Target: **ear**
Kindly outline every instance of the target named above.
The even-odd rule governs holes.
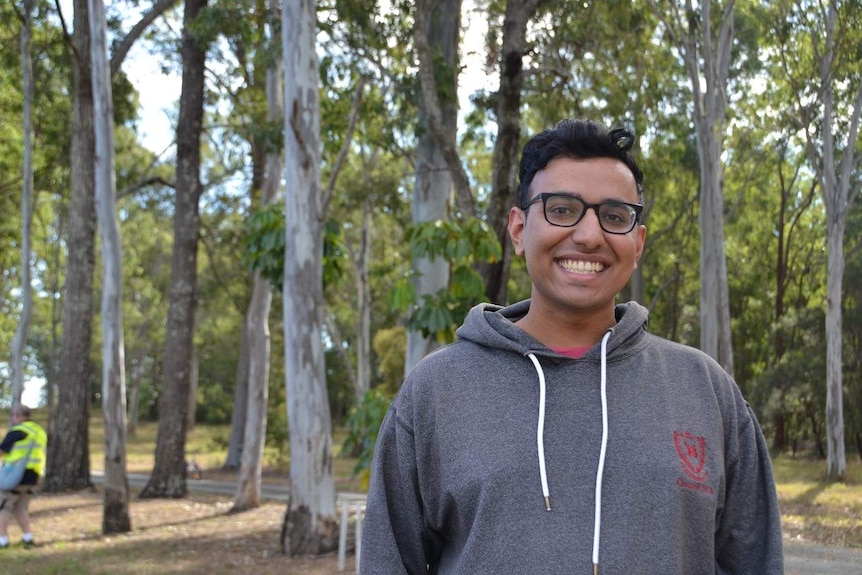
[[[521,209],[517,207],[512,207],[509,214],[508,231],[514,247],[516,255],[520,256],[524,254],[523,239],[523,235],[526,223],[526,213]]]

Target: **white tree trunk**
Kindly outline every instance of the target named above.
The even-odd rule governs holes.
[[[272,299],[272,285],[257,271],[254,275],[252,299],[250,303],[245,326],[249,340],[249,365],[247,407],[241,465],[234,505],[234,510],[243,510],[258,507],[260,503],[262,470],[267,422],[267,411],[269,384],[270,342],[269,318]],[[284,121],[283,59],[275,59],[267,71],[266,93],[268,106],[267,119],[271,122]],[[278,200],[284,163],[280,154],[276,152],[267,155],[261,202],[264,207]],[[271,11],[277,18],[277,7],[271,6]]]
[[[228,444],[228,449],[225,461],[223,465],[223,469],[239,469],[241,465],[241,455],[243,447],[245,425],[247,412],[248,398],[249,359],[248,336],[248,321],[246,315],[246,319],[242,324],[240,348],[240,353],[238,361],[234,394],[234,401],[231,425],[231,432]]]
[[[371,257],[371,208],[370,201],[366,200],[363,205],[363,219],[360,234],[358,256],[355,262],[355,271],[359,312],[357,336],[357,374],[355,388],[355,392],[357,403],[361,402],[371,386],[371,293],[368,276],[368,263]]]
[[[451,168],[456,166],[447,162],[444,151],[433,134],[429,125],[433,118],[439,117],[442,139],[450,146],[454,148],[456,140],[457,118],[457,98],[451,98],[436,109],[433,93],[422,99],[420,122],[425,128],[418,147],[413,197],[412,220],[414,224],[448,218],[448,208],[453,196],[454,174]],[[426,38],[430,54],[440,55],[447,66],[457,70],[460,21],[460,0],[447,0],[439,2],[420,2],[416,3],[417,23],[425,23],[424,34],[414,34]],[[423,296],[435,294],[448,286],[449,264],[442,258],[431,259],[424,257],[413,260],[413,267],[416,274],[414,285],[420,304]],[[410,329],[408,333],[405,367],[405,376],[426,355],[438,345],[434,339],[424,337],[420,331]],[[452,74],[452,85],[439,87],[449,93],[457,93],[457,74]],[[424,68],[419,72],[422,80],[434,78],[434,67],[430,71]],[[428,58],[419,61],[427,68],[435,60]],[[418,10],[428,10],[420,14]]]
[[[862,115],[862,81],[857,80],[855,99],[850,109],[851,113],[848,124],[836,130],[836,121],[833,84],[838,42],[836,31],[838,15],[836,3],[829,2],[825,15],[823,34],[812,32],[812,41],[816,47],[822,39],[823,43],[819,65],[819,87],[823,116],[820,126],[819,145],[809,139],[807,147],[809,159],[818,171],[827,217],[827,245],[828,253],[827,284],[827,310],[825,322],[827,345],[827,393],[826,416],[827,446],[827,479],[843,479],[846,472],[843,413],[842,300],[842,288],[845,265],[844,252],[844,235],[848,213],[859,191],[858,179],[852,177],[856,162],[860,119]],[[835,136],[836,131],[840,134],[846,134],[846,140]],[[836,154],[838,145],[843,145],[843,152]],[[840,155],[840,167],[835,157]]]
[[[827,272],[827,309],[825,322],[827,347],[827,389],[826,412],[827,452],[827,477],[835,479],[842,478],[846,472],[846,461],[844,437],[842,378],[842,283],[845,264],[843,250],[844,218],[837,222],[830,218],[827,224],[828,267]]]
[[[286,240],[283,295],[284,303],[285,367],[291,462],[291,492],[282,532],[283,550],[290,555],[317,554],[335,549],[337,543],[337,526],[332,458],[331,417],[326,384],[322,333],[323,317],[322,261],[323,257],[323,214],[321,209],[319,76],[316,51],[316,5],[312,0],[284,0],[282,4],[282,38],[285,67],[285,113]]]
[[[258,507],[260,503],[262,470],[267,415],[270,345],[270,335],[268,320],[272,298],[271,285],[257,270],[254,276],[254,284],[252,297],[246,322],[249,335],[249,378],[244,436],[241,463],[236,492],[234,499],[233,510],[240,511]]]
[[[699,3],[700,19],[693,19],[692,15],[697,13],[691,1],[687,0],[681,10],[676,2],[665,3],[649,0],[653,10],[663,23],[673,43],[682,57],[692,90],[693,102],[693,120],[697,138],[701,177],[699,222],[701,230],[700,273],[700,348],[720,363],[728,373],[733,374],[733,355],[729,306],[729,299],[723,227],[723,167],[721,158],[726,108],[730,55],[734,33],[734,0],[714,3],[723,10],[720,18],[712,18],[713,0]]]
[[[96,209],[102,248],[103,278],[102,291],[103,360],[102,379],[102,402],[105,431],[105,464],[103,534],[131,531],[129,511],[129,492],[126,471],[126,402],[122,309],[122,290],[121,241],[116,209],[116,189],[114,169],[113,113],[110,69],[107,57],[107,27],[103,0],[90,0],[89,10],[91,35],[92,73],[96,149],[95,182]]]
[[[31,48],[32,16],[35,0],[25,0],[23,8],[23,21],[20,39],[20,48],[22,67],[22,82],[23,102],[22,106],[23,140],[22,206],[21,270],[22,310],[12,344],[12,409],[20,404],[24,388],[24,355],[32,314],[32,295],[30,262],[31,250],[31,232],[33,208],[34,171],[33,158],[34,153],[33,132],[33,112],[34,92]]]

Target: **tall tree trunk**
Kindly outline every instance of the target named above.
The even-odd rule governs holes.
[[[227,454],[223,467],[225,469],[239,469],[241,464],[241,457],[244,439],[244,433],[248,400],[249,356],[250,352],[248,342],[248,318],[242,324],[241,333],[240,352],[237,367],[232,418],[231,419],[231,433],[229,438]]]
[[[107,25],[103,0],[90,0],[89,8],[94,106],[94,129],[96,145],[95,166],[95,196],[102,251],[103,274],[101,307],[103,332],[102,359],[102,401],[104,424],[104,467],[105,471],[102,530],[104,534],[121,533],[131,531],[129,508],[129,489],[126,467],[126,400],[122,311],[122,279],[121,240],[116,208],[116,190],[114,162],[113,111],[110,67],[107,55]]]
[[[842,283],[845,264],[843,248],[844,219],[827,217],[827,242],[828,258],[827,281],[827,307],[825,325],[827,349],[827,386],[826,409],[827,479],[840,480],[846,474],[846,457],[844,435],[843,408],[842,335]],[[827,215],[832,210],[827,209]]]
[[[681,54],[692,92],[693,118],[697,139],[700,168],[700,202],[699,221],[701,232],[700,273],[700,348],[719,362],[728,373],[733,374],[733,357],[723,221],[722,135],[724,131],[730,56],[734,33],[734,0],[725,0],[720,17],[712,18],[713,3],[709,1],[700,3],[699,17],[688,2],[682,11],[676,3],[659,3],[655,0],[649,0],[655,14],[661,19],[672,42]]]
[[[826,366],[827,392],[826,407],[827,479],[840,481],[846,473],[843,408],[842,309],[842,286],[845,266],[844,251],[844,235],[849,211],[860,192],[860,186],[853,174],[858,169],[857,152],[860,121],[862,117],[862,82],[853,74],[853,87],[849,94],[855,93],[853,103],[847,102],[841,113],[835,114],[835,88],[832,81],[837,82],[839,66],[855,66],[857,61],[849,59],[840,62],[837,58],[851,53],[838,47],[842,37],[838,24],[839,8],[837,3],[830,2],[823,12],[815,12],[824,19],[809,29],[814,53],[820,57],[814,62],[818,67],[816,72],[817,90],[822,118],[814,119],[809,111],[818,108],[807,103],[803,106],[804,96],[796,97],[801,117],[806,121],[807,155],[818,176],[826,211],[827,229],[827,306],[825,324],[827,349]],[[811,85],[806,81],[805,94],[810,93]]]
[[[519,195],[518,176],[518,160],[521,144],[521,105],[524,80],[523,59],[527,44],[526,37],[526,26],[544,0],[507,0],[499,65],[499,85],[496,110],[497,126],[497,135],[494,146],[492,188],[488,211],[488,223],[494,230],[502,249],[502,259],[498,262],[483,265],[483,274],[485,285],[485,294],[489,301],[503,305],[508,303],[508,283],[512,254],[512,246],[508,236],[508,217],[510,209],[518,204]]]
[[[371,294],[368,273],[368,266],[371,256],[371,206],[370,201],[367,197],[363,204],[363,216],[357,256],[355,260],[354,267],[357,289],[358,313],[357,340],[357,371],[355,383],[355,397],[358,405],[370,389],[371,384]]]
[[[281,535],[283,550],[290,555],[320,554],[334,549],[337,543],[338,524],[335,514],[335,495],[332,460],[331,416],[327,393],[322,335],[322,305],[323,214],[321,209],[319,76],[316,51],[316,5],[312,0],[282,0],[282,40],[285,68],[285,114],[286,236],[283,295],[285,346],[285,371],[291,459],[290,478],[292,487]]]
[[[419,121],[424,128],[417,151],[412,220],[414,224],[448,218],[448,207],[453,194],[453,164],[447,162],[442,144],[455,148],[457,121],[457,98],[451,97],[441,101],[437,95],[438,90],[451,95],[457,93],[458,48],[460,25],[461,0],[443,0],[437,3],[424,0],[416,3],[415,32],[418,53],[428,52],[424,57],[420,55],[420,79],[424,86]],[[448,286],[449,264],[444,258],[415,258],[412,265],[416,274],[414,285],[419,301],[426,295],[434,295]],[[410,329],[408,335],[405,368],[406,374],[426,355],[437,346],[435,339],[424,337],[420,331]],[[432,124],[439,124],[438,137],[432,130]],[[427,84],[432,84],[437,90],[430,90]]]
[[[90,486],[89,436],[88,428],[90,408],[92,377],[90,361],[95,238],[94,173],[95,138],[93,128],[93,97],[91,79],[91,55],[87,0],[74,0],[73,65],[71,158],[71,201],[69,207],[69,228],[63,322],[63,343],[61,355],[55,423],[57,430],[63,431],[51,436],[48,447],[46,475],[43,488],[47,493],[82,489]]]
[[[23,7],[23,20],[20,41],[23,101],[22,107],[23,141],[22,212],[21,265],[20,274],[21,278],[22,310],[12,344],[12,410],[20,404],[24,388],[24,355],[32,314],[32,294],[30,261],[31,255],[31,235],[33,207],[34,170],[33,163],[34,148],[33,135],[33,112],[34,94],[31,47],[32,20],[34,4],[34,0],[25,0]]]
[[[262,467],[266,431],[269,375],[270,335],[268,320],[272,298],[271,286],[258,269],[255,273],[252,299],[247,317],[250,355],[246,420],[240,471],[232,511],[242,511],[258,507],[260,503],[261,489]]]
[[[159,425],[154,468],[149,481],[141,493],[141,498],[164,497],[184,497],[186,493],[185,470],[186,415],[189,395],[197,282],[197,251],[200,222],[199,215],[199,199],[201,194],[200,169],[200,145],[202,126],[205,73],[206,44],[193,33],[193,25],[196,18],[207,5],[207,0],[186,0],[184,8],[182,54],[183,72],[180,105],[177,127],[177,161],[176,198],[173,224],[174,234],[169,311],[167,321],[163,383],[159,405]]]
[[[47,493],[81,489],[90,485],[89,439],[88,428],[91,396],[92,374],[90,359],[92,336],[92,292],[95,261],[95,236],[96,218],[93,192],[94,188],[95,140],[93,129],[93,100],[91,78],[91,56],[88,0],[73,0],[74,13],[72,43],[73,63],[71,160],[70,164],[72,198],[69,206],[66,275],[63,314],[63,341],[57,385],[57,408],[53,427],[64,432],[51,435],[48,448],[46,473],[43,488]],[[147,25],[173,5],[177,0],[158,0],[142,19],[122,41],[123,48],[111,59],[112,72],[119,69],[130,46],[141,36]]]
[[[262,275],[259,270],[254,275],[252,296],[246,320],[249,339],[249,369],[247,411],[242,454],[242,460],[233,509],[239,511],[260,506],[262,468],[267,424],[267,411],[269,384],[270,350],[269,318],[272,299],[272,285]],[[283,58],[274,57],[266,72],[267,121],[275,125],[284,125],[284,111]],[[275,150],[267,154],[265,160],[265,172],[260,203],[265,207],[278,200],[284,164],[280,151]],[[269,6],[271,38],[277,38],[277,27],[278,9],[274,2]]]

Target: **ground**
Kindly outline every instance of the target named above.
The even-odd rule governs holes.
[[[337,552],[316,558],[289,558],[279,551],[279,541],[285,506],[282,502],[267,502],[258,509],[238,514],[228,514],[232,503],[228,496],[194,495],[182,500],[141,500],[134,497],[130,503],[133,532],[107,537],[101,535],[102,507],[101,493],[95,490],[63,495],[40,494],[33,501],[31,509],[37,547],[29,550],[14,547],[2,553],[9,558],[26,557],[26,561],[3,561],[3,572],[9,574],[123,574],[132,575],[180,573],[184,574],[233,575],[246,572],[258,575],[337,575]],[[354,572],[353,553],[347,555],[345,573]],[[9,530],[13,542],[20,538],[20,531],[15,525]]]

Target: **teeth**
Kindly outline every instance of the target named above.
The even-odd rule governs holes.
[[[560,260],[560,266],[567,271],[578,273],[596,273],[602,271],[605,267],[603,263],[593,262],[566,260]]]

